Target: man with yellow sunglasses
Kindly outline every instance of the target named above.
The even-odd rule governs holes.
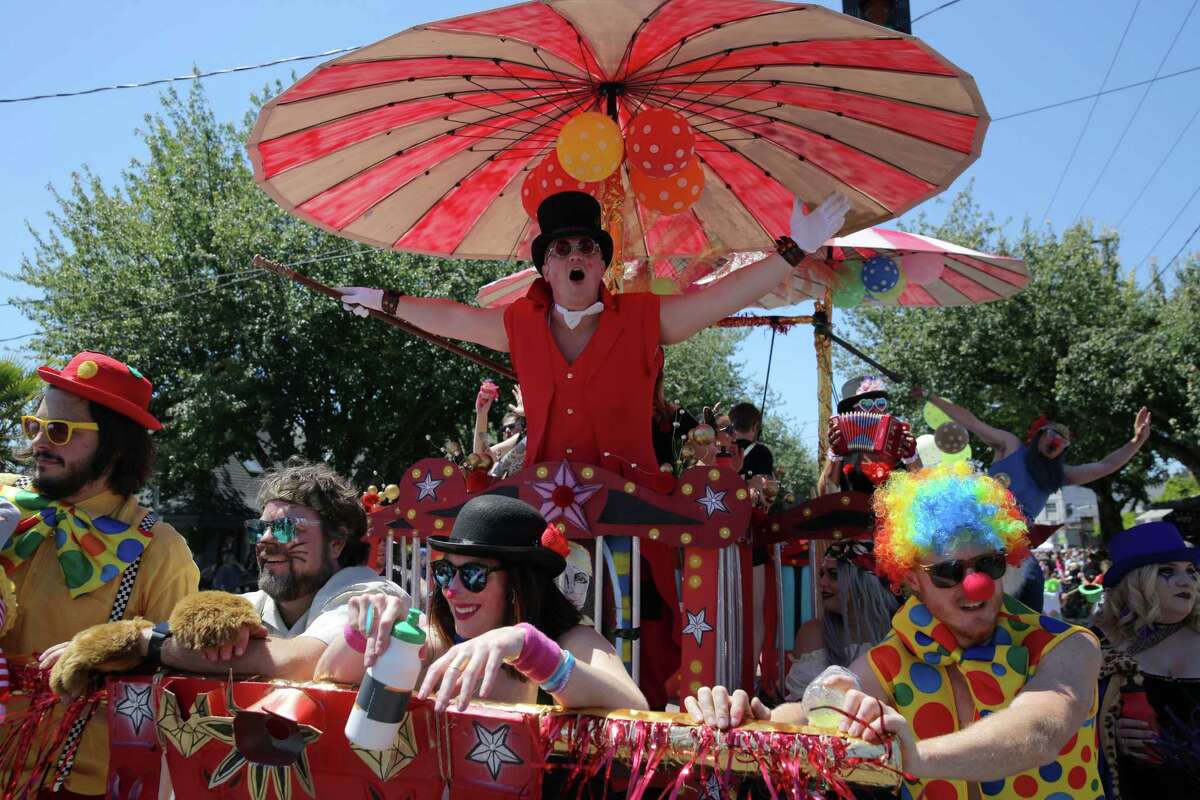
[[[28,446],[20,455],[32,468],[27,476],[0,473],[0,499],[17,508],[19,519],[11,536],[0,548],[0,566],[15,584],[18,610],[13,626],[0,641],[0,648],[11,661],[31,662],[48,670],[61,656],[71,638],[85,628],[112,620],[142,618],[156,622],[166,620],[178,600],[198,590],[199,573],[184,538],[136,500],[151,474],[154,450],[149,431],[163,427],[149,412],[152,384],[134,368],[99,352],[81,352],[61,371],[45,365],[37,370],[47,387],[35,413],[21,419]],[[74,763],[57,763],[41,786],[29,786],[29,771],[20,776],[24,796],[40,796],[58,784],[60,791],[53,797],[103,796],[106,787],[108,754],[106,715],[97,713],[83,729]],[[25,696],[15,695],[10,703],[10,720],[20,719]],[[42,725],[58,727],[62,709]],[[0,774],[0,786],[13,776]]]

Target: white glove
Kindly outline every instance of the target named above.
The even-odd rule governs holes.
[[[809,214],[804,214],[800,198],[794,198],[790,227],[790,236],[803,251],[810,254],[816,251],[842,227],[846,215],[850,208],[850,201],[840,193],[834,192],[819,206]]]
[[[369,317],[369,310],[382,311],[382,304],[383,290],[366,287],[335,287],[335,290],[342,294],[341,301],[344,309],[360,317]]]
[[[19,509],[9,501],[0,498],[0,549],[4,546],[16,528],[20,520],[21,516]]]

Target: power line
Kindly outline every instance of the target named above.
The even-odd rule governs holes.
[[[1127,22],[1100,86],[1100,91],[1094,100],[1066,163],[1059,177],[1052,195],[1042,216],[1043,220],[1047,219],[1054,203],[1087,131],[1099,101],[1099,96],[1103,93],[1133,21],[1140,7],[1141,0],[1138,0]]]
[[[1057,108],[1114,93],[1172,78],[1200,71],[1200,65],[1198,65],[1160,76],[1131,83],[1098,92],[1077,97],[1008,114],[993,118],[991,122],[1002,121]]]
[[[1198,194],[1200,194],[1200,185],[1198,185],[1166,227],[1163,232],[1145,255],[1134,268],[1134,275],[1140,269],[1141,265],[1147,261],[1158,247]]]
[[[1165,273],[1184,251],[1191,242],[1194,237],[1200,232],[1200,225],[1197,225],[1175,254],[1161,270],[1155,270],[1154,280],[1156,280],[1160,274]]]
[[[1120,218],[1117,224],[1117,228],[1121,227],[1129,215],[1136,208],[1138,203],[1169,159],[1195,121],[1200,115],[1200,106],[1199,104],[1191,117],[1170,147]]]
[[[12,98],[0,98],[0,104],[9,104],[57,98],[73,97],[117,90],[132,89],[183,81],[189,81],[209,77],[255,70],[282,64],[322,58],[359,49],[357,46],[338,48],[308,55],[286,57],[264,63],[226,68],[204,72],[196,72],[192,74],[131,83],[104,86],[81,90],[56,92]]]
[[[1089,189],[1074,218],[1073,224],[1078,221],[1084,209],[1104,177],[1139,113],[1154,83],[1148,83],[1134,110],[1130,115],[1123,129],[1095,180]],[[1153,77],[1157,79],[1196,7],[1199,0],[1193,0],[1192,4],[1176,31],[1168,47],[1164,53],[1157,67]]]
[[[912,19],[910,23],[915,23],[939,11],[956,4],[962,0],[950,0],[934,8]]]

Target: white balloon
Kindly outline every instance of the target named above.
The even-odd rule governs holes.
[[[917,437],[916,441],[917,445],[917,452],[921,459],[923,466],[930,467],[937,465],[943,459],[945,454],[937,448],[933,434],[924,434]]]

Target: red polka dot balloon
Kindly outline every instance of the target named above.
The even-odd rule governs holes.
[[[651,108],[642,111],[634,117],[627,128],[626,145],[626,157],[631,166],[654,178],[666,178],[677,174],[685,168],[693,158],[695,144],[693,131],[689,123],[677,112],[663,108]]]
[[[668,215],[681,213],[691,207],[702,196],[705,180],[703,169],[698,159],[694,159],[680,173],[667,178],[655,178],[637,169],[631,169],[629,173],[633,191],[639,202],[644,208]]]
[[[566,191],[578,191],[585,192],[599,198],[603,187],[603,182],[585,182],[571,176],[561,167],[555,150],[551,150],[527,175],[522,185],[521,194],[522,205],[529,216],[535,220],[538,206],[548,197],[553,194]]]

